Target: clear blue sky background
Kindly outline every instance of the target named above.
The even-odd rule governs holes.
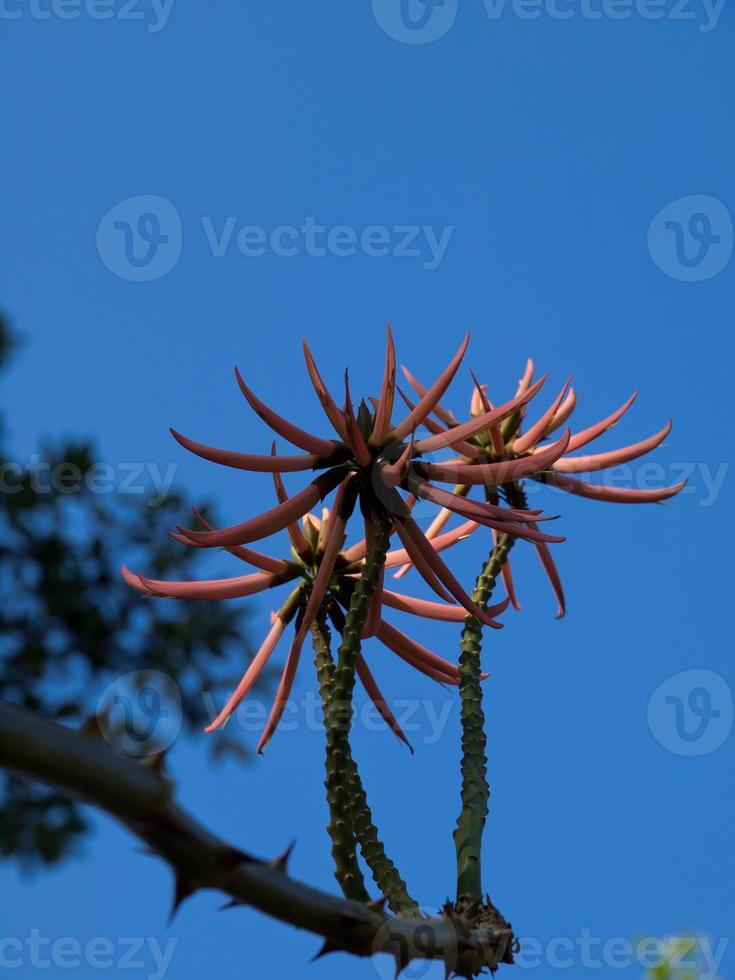
[[[177,481],[195,501],[213,495],[229,523],[270,505],[269,478],[228,472],[184,455],[166,433],[168,424],[213,444],[267,452],[269,434],[243,403],[231,376],[237,362],[266,399],[308,426],[324,428],[300,358],[300,339],[307,334],[334,386],[349,364],[356,393],[376,394],[386,318],[394,324],[401,359],[427,378],[442,367],[468,327],[472,330],[471,362],[499,399],[510,395],[528,354],[559,383],[574,371],[581,425],[590,424],[640,387],[640,402],[605,444],[635,441],[674,417],[674,432],[656,456],[673,482],[692,463],[691,491],[666,508],[626,508],[546,494],[546,508],[561,513],[568,542],[557,551],[569,598],[568,619],[556,623],[552,598],[531,551],[519,548],[515,571],[524,608],[486,643],[492,795],[485,866],[492,895],[523,937],[638,937],[698,928],[722,940],[733,931],[733,735],[711,753],[687,758],[663,748],[646,722],[649,699],[666,678],[694,667],[714,671],[733,685],[731,634],[730,474],[713,503],[704,478],[730,460],[733,264],[705,282],[686,282],[660,271],[646,246],[649,223],[666,204],[688,195],[709,195],[735,210],[732,92],[733,10],[727,7],[713,31],[694,20],[660,20],[571,17],[489,18],[480,0],[464,0],[452,29],[431,44],[401,44],[379,27],[368,2],[194,4],[176,0],[164,28],[145,6],[146,20],[36,19],[28,10],[3,24],[2,304],[29,342],[5,383],[12,453],[25,462],[43,435],[91,435],[107,462],[178,463]],[[34,927],[47,936],[178,938],[168,977],[388,977],[388,964],[339,958],[306,965],[318,942],[247,910],[217,915],[218,896],[197,896],[168,930],[169,874],[111,822],[101,818],[85,859],[30,881],[0,871],[0,935],[25,938]],[[183,798],[207,824],[249,850],[271,856],[297,836],[293,873],[330,889],[320,732],[301,730],[276,737],[265,758],[247,768],[209,766],[200,740],[176,744],[172,764]],[[356,749],[387,845],[422,902],[435,906],[453,890],[452,826],[457,813],[458,705],[452,698],[449,723],[434,745],[424,710],[413,759],[386,733],[358,733]],[[424,256],[274,256],[212,255],[200,219],[209,217],[218,233],[228,217],[269,230],[312,216],[323,225],[453,227],[443,262],[427,270]],[[147,283],[120,278],[99,258],[97,224],[117,202],[143,193],[164,196],[181,216],[183,250],[170,273]],[[448,697],[376,647],[371,653],[380,681],[392,697],[429,699],[437,711]],[[413,627],[418,638],[451,655],[457,630],[427,623]],[[479,537],[453,556],[455,571],[470,582],[484,554]],[[471,387],[463,371],[448,402],[462,411]],[[265,629],[268,603],[252,602],[254,629]],[[299,697],[315,686],[308,661],[297,680]],[[674,739],[673,710],[660,716],[662,739]],[[641,975],[607,965],[596,977]],[[558,972],[544,962],[530,973],[545,978]],[[28,964],[8,975],[36,976]]]

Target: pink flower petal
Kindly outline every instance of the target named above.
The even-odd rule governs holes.
[[[252,408],[271,429],[294,445],[318,456],[328,458],[337,448],[336,443],[319,438],[303,430],[284,419],[259,400],[244,381],[237,367],[235,371],[240,389]]]
[[[543,482],[556,486],[563,490],[589,499],[620,503],[652,503],[664,501],[678,494],[686,485],[686,480],[675,485],[658,489],[647,490],[630,488],[619,488],[607,487],[589,483],[556,473],[550,473],[545,476]]]
[[[465,439],[502,421],[528,402],[536,395],[545,382],[547,375],[545,375],[532,386],[510,401],[490,412],[462,424],[441,434],[419,441],[416,446],[417,453],[428,453],[454,444],[459,440]]]
[[[261,569],[276,574],[283,574],[296,567],[294,563],[274,558],[244,546],[235,546],[225,550],[241,560]],[[192,508],[195,518],[206,530],[213,531],[217,530],[203,516],[196,508]],[[171,537],[191,547],[203,547],[188,540],[182,535],[171,534]]]
[[[400,365],[404,375],[420,399],[425,397],[427,393],[427,389],[421,383],[405,366]],[[433,409],[434,414],[448,426],[452,426],[457,424],[457,420],[452,413],[437,402]],[[404,394],[404,400],[407,400]]]
[[[510,561],[507,558],[501,569],[501,576],[510,602],[514,610],[521,611],[521,606],[518,600],[515,588]]]
[[[384,463],[380,469],[380,477],[387,488],[392,489],[398,486],[403,482],[407,475],[409,467],[414,451],[415,441],[413,433],[411,439],[406,446],[398,460],[394,463]]]
[[[356,420],[354,413],[350,391],[348,372],[345,370],[345,400],[344,417],[346,425],[346,432],[348,443],[359,465],[364,467],[369,466],[372,461],[372,456],[368,450]]]
[[[534,425],[530,427],[526,433],[516,437],[513,442],[513,452],[519,455],[531,449],[544,435],[549,425],[555,417],[566,395],[571,383],[571,378],[569,378],[562,389],[560,393],[547,410]]]
[[[440,552],[452,546],[476,531],[479,525],[473,521],[467,521],[451,531],[437,537],[430,542],[435,551]],[[413,564],[410,560],[408,553],[404,548],[387,553],[386,562],[386,568],[392,568],[398,565]]]
[[[166,581],[151,579],[139,574],[140,587],[133,586],[158,597],[193,600],[212,600],[240,598],[256,594],[294,578],[296,573],[285,576],[275,576],[269,573],[258,572],[249,575],[230,578],[193,582],[189,581]]]
[[[292,644],[281,678],[270,714],[257,746],[257,753],[261,754],[274,733],[281,719],[292,690],[299,662],[305,634],[300,629]]]
[[[592,426],[572,436],[569,447],[569,452],[573,452],[597,438],[615,424],[625,414],[637,397],[637,392],[634,392],[632,396],[618,409],[609,416]]]
[[[325,385],[320,375],[315,361],[306,341],[304,339],[303,346],[307,369],[318,398],[329,420],[342,440],[347,442],[347,435],[344,418]]]
[[[556,596],[558,603],[557,619],[563,618],[566,612],[566,602],[562,582],[550,551],[546,545],[542,543],[537,543],[535,547]]]
[[[310,510],[333,489],[341,481],[343,473],[331,471],[319,477],[298,494],[276,507],[246,522],[213,532],[184,531],[185,536],[196,542],[202,542],[208,545],[229,547],[233,545],[246,544],[285,529],[291,523],[299,520],[303,514]]]
[[[383,719],[400,741],[407,745],[413,755],[414,750],[401,728],[381,692],[363,656],[359,654],[356,661],[356,672],[363,686]]]
[[[236,688],[223,709],[214,721],[203,730],[209,734],[224,724],[255,685],[285,630],[286,622],[276,615],[273,620],[271,629]]]
[[[464,622],[467,614],[466,610],[460,606],[424,600],[395,593],[387,590],[383,590],[383,601],[385,605],[391,608],[421,617],[446,622]],[[510,600],[507,599],[487,609],[487,614],[494,617],[501,614],[508,606]]]
[[[546,427],[545,436],[550,436],[569,420],[575,409],[577,400],[574,388],[570,388],[566,398],[553,418]]]
[[[408,532],[405,524],[399,520],[395,520],[394,525],[397,533],[403,545],[406,553],[429,586],[439,597],[448,602],[452,603],[452,596],[443,586],[434,571],[431,564]],[[387,555],[386,566],[389,559]]]
[[[432,540],[439,535],[449,521],[453,512],[447,508],[442,508],[432,522],[427,530],[426,535],[427,539]],[[394,574],[394,578],[399,579],[405,576],[413,567],[413,563],[407,563]],[[455,494],[459,491],[459,487],[455,487]]]
[[[362,638],[366,639],[374,636],[379,625],[382,613],[382,596],[385,568],[384,564],[380,571],[379,582],[369,604],[368,613],[362,633]],[[367,517],[365,520],[365,530],[366,540],[370,540],[373,534],[372,523]]]
[[[458,602],[481,623],[494,628],[502,628],[502,624],[496,622],[486,613],[470,598],[429,541],[428,541],[419,527],[411,517],[397,518],[394,522],[405,547],[407,541],[410,541],[415,554],[419,555],[450,594]],[[421,571],[418,561],[412,556],[415,566]]]
[[[577,473],[601,470],[613,466],[629,462],[644,455],[658,447],[665,439],[671,431],[672,424],[670,420],[658,433],[644,440],[617,450],[583,456],[566,456],[555,463],[553,467],[555,471],[563,473]]]
[[[462,440],[450,443],[451,447],[463,455],[471,459],[475,459],[479,457],[480,453],[479,449],[472,444]],[[442,436],[446,433],[452,431],[447,429],[427,416],[421,424],[430,431],[431,435]],[[415,405],[397,385],[398,392],[410,411],[414,411]]]
[[[519,382],[516,394],[521,394],[530,388],[535,368],[534,362],[531,358],[527,359],[525,370],[522,377]]]
[[[441,683],[458,685],[460,678],[459,668],[417,643],[411,638],[383,620],[382,621],[376,635],[381,642],[402,659],[431,678]]]
[[[421,398],[415,409],[393,431],[393,438],[400,441],[417,428],[434,409],[449,386],[457,371],[466,351],[470,335],[468,333],[459,349],[435,383],[426,392]]]
[[[341,485],[337,493],[324,540],[324,549],[306,607],[300,631],[304,635],[300,637],[302,643],[324,599],[344,538],[346,523],[354,508],[357,492],[357,484],[349,476]]]
[[[475,392],[473,392],[471,407],[471,416],[478,417],[485,413],[492,412],[494,407],[486,395],[487,385],[480,385],[479,381],[472,370],[470,369],[471,376],[475,385]],[[496,455],[502,457],[505,453],[505,444],[502,432],[499,426],[494,425],[489,427],[488,432],[490,438],[493,451]]]
[[[288,523],[286,527],[287,532],[292,545],[298,556],[304,559],[310,559],[312,551],[296,518]],[[273,477],[275,492],[280,505],[284,505],[290,500],[280,473],[274,472]],[[272,451],[274,455],[276,451],[275,441],[272,446]]]
[[[469,499],[465,493],[450,492],[445,489],[431,485],[424,480],[416,485],[420,496],[438,505],[456,512],[456,508],[460,508],[460,512],[468,514],[471,512],[482,517],[504,522],[527,522],[531,523],[553,519],[539,516],[540,512],[536,510],[521,510],[508,507],[503,507],[488,502]]]
[[[379,400],[375,408],[375,416],[372,434],[367,444],[371,447],[381,446],[391,425],[391,419],[395,392],[396,366],[395,347],[389,322],[386,326],[386,357],[383,381]]]
[[[561,439],[537,452],[514,459],[492,463],[438,464],[416,463],[417,472],[430,479],[448,482],[475,485],[495,486],[513,482],[547,469],[567,452],[570,442],[571,433],[568,429]]]
[[[207,460],[233,468],[257,472],[296,472],[310,470],[327,465],[327,461],[314,455],[281,456],[248,454],[213,448],[189,439],[171,428],[170,432],[179,444],[192,453]]]
[[[418,495],[437,504],[447,506],[459,515],[483,525],[513,536],[532,541],[541,541],[549,543],[562,543],[565,539],[559,536],[548,535],[529,525],[536,521],[546,519],[534,516],[533,512],[528,512],[529,516],[524,518],[524,524],[492,516],[494,511],[499,509],[492,505],[459,497],[425,483],[419,483],[416,488]]]
[[[461,606],[424,600],[395,593],[384,589],[382,594],[383,602],[388,607],[424,618],[434,619],[438,621],[453,622],[463,622],[466,616],[466,611]]]

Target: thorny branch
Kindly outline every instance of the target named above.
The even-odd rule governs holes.
[[[26,778],[42,781],[77,796],[117,818],[170,866],[175,878],[174,912],[180,903],[199,889],[215,889],[229,896],[233,905],[249,905],[279,920],[322,937],[325,942],[317,956],[339,950],[363,957],[383,952],[393,956],[400,970],[414,959],[443,959],[448,971],[471,977],[483,964],[494,968],[511,955],[512,931],[504,920],[487,928],[474,928],[472,922],[448,908],[442,917],[418,919],[384,915],[381,903],[365,904],[338,898],[295,880],[287,874],[287,854],[270,862],[255,858],[216,837],[176,803],[172,786],[157,764],[136,762],[113,751],[93,728],[75,732],[5,702],[0,702],[0,766]]]

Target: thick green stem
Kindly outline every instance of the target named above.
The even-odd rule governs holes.
[[[335,787],[340,781],[340,775],[336,770],[338,757],[328,751],[326,755],[326,775],[325,784],[330,814],[329,831],[332,842],[332,853],[335,864],[335,875],[346,896],[361,901],[368,901],[369,897],[357,859],[354,828],[345,807],[342,794],[335,792]],[[312,642],[325,726],[329,742],[328,707],[334,689],[334,665],[331,653],[329,629],[321,612],[311,627]]]
[[[353,712],[352,697],[354,689],[356,661],[361,649],[361,638],[367,618],[371,600],[379,584],[381,570],[384,566],[390,533],[388,516],[377,510],[372,516],[372,540],[368,542],[368,549],[360,578],[357,582],[351,597],[336,663],[331,697],[325,708],[325,723],[327,734],[327,787],[331,816],[329,828],[336,868],[336,875],[346,897],[361,899],[364,888],[363,883],[344,871],[344,864],[354,850],[355,817],[352,802],[348,770],[351,759],[349,736]]]
[[[461,763],[462,785],[461,795],[462,807],[454,835],[457,859],[457,894],[480,900],[482,896],[481,865],[482,836],[488,811],[489,789],[487,778],[486,739],[482,698],[480,657],[482,637],[482,626],[474,616],[467,615],[460,644],[460,684],[463,757]],[[514,539],[507,535],[500,535],[492,552],[477,580],[472,597],[481,608],[485,609],[495,586],[496,578],[507,558]]]
[[[395,912],[410,916],[420,915],[418,903],[410,896],[406,884],[394,863],[387,855],[378,834],[357,765],[348,746],[349,754],[346,764],[350,805],[354,823],[354,832],[358,841],[362,855],[370,869],[374,880],[383,895],[387,898],[390,908]],[[344,620],[338,607],[334,607],[332,614],[332,618],[337,628],[342,631],[344,627]],[[327,703],[322,687],[322,700],[326,710]],[[334,667],[328,653],[330,667]],[[331,687],[327,687],[327,696],[331,692]]]

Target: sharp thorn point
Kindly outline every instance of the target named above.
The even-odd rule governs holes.
[[[188,898],[196,891],[196,887],[186,880],[177,875],[175,883],[174,897],[171,910],[169,917],[169,924],[173,922],[178,911],[183,902]]]
[[[324,944],[312,958],[310,961],[312,963],[332,953],[339,951],[339,947],[334,944],[329,940],[325,940]]]
[[[296,845],[296,840],[294,839],[280,856],[279,856],[270,863],[270,867],[285,873],[288,868],[288,863],[292,853]]]

